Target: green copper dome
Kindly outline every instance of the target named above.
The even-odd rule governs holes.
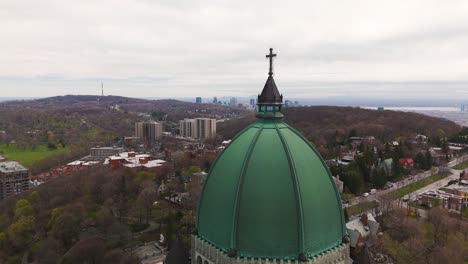
[[[198,237],[232,256],[278,259],[293,258],[297,259],[299,255],[311,257],[340,245],[345,234],[345,228],[340,198],[330,173],[323,160],[318,153],[302,135],[281,121],[280,114],[267,112],[263,115],[259,108],[258,121],[240,132],[220,154],[209,172],[202,191],[198,207],[196,223]],[[267,107],[269,101],[265,100],[262,105]],[[272,107],[279,103],[272,101]]]

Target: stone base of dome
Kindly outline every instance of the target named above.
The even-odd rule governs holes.
[[[331,250],[326,251],[315,257],[310,259],[306,262],[300,262],[296,260],[292,261],[292,260],[259,259],[249,258],[230,258],[227,254],[208,243],[202,240],[196,236],[192,236],[192,249],[191,253],[192,257],[192,263],[197,264],[351,264],[349,244],[343,244]]]

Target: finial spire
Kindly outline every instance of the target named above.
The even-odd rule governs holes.
[[[257,117],[264,118],[281,118],[284,116],[281,112],[283,101],[283,97],[278,90],[273,77],[273,58],[277,56],[277,55],[273,53],[273,48],[270,48],[270,53],[265,57],[269,59],[269,75],[262,91],[258,96],[257,103],[258,108],[257,111]]]
[[[273,48],[270,48],[270,54],[266,55],[266,58],[269,58],[269,76],[272,76],[273,74],[273,58],[277,56],[276,54],[273,54]]]

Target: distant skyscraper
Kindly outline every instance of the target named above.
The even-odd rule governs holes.
[[[202,102],[202,98],[200,97],[196,97],[196,102],[197,104],[201,104]]]
[[[237,104],[237,98],[233,97],[230,99],[229,105],[232,106],[236,106]]]
[[[250,108],[251,109],[255,109],[256,107],[256,100],[254,99],[250,99],[249,109]]]
[[[161,123],[153,122],[139,122],[135,123],[135,136],[140,138],[144,140],[148,140],[150,141],[158,139],[162,136],[162,125]]]
[[[213,98],[213,104],[218,104],[218,100],[216,96],[214,97]]]

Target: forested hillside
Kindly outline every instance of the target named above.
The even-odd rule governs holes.
[[[340,142],[345,142],[350,135],[355,136],[373,136],[383,143],[391,141],[402,141],[410,139],[418,134],[422,134],[432,138],[443,138],[448,137],[458,132],[461,128],[456,124],[450,121],[415,113],[394,111],[380,111],[349,107],[319,106],[314,106],[310,107],[297,107],[284,109],[284,121],[299,131],[310,141],[319,148],[323,155],[326,154],[327,146],[332,146]],[[240,119],[227,121],[218,125],[218,134],[225,139],[231,138],[247,125],[256,121],[254,114],[251,114]]]

